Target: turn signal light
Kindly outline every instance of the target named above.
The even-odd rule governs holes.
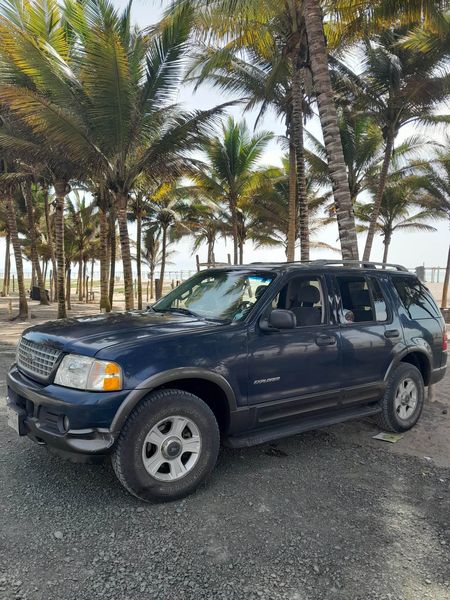
[[[447,330],[445,330],[443,334],[442,349],[443,351],[447,351],[448,347],[448,337]]]

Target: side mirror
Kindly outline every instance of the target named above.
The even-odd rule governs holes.
[[[268,318],[262,318],[260,322],[260,328],[265,331],[276,330],[290,329],[294,329],[297,325],[296,320],[296,316],[292,311],[283,309],[274,309],[270,314]]]

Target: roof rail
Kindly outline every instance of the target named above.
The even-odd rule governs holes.
[[[389,268],[394,269],[398,271],[408,272],[407,268],[403,266],[398,264],[369,261],[346,260],[348,259],[336,260],[319,259],[317,260],[297,261],[293,261],[293,263],[307,264],[328,265],[339,265],[356,267],[357,266],[361,268],[371,268],[375,269],[380,266],[383,269]]]

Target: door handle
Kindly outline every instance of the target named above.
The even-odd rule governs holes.
[[[385,337],[388,338],[395,338],[400,337],[400,333],[399,330],[395,329],[390,329],[392,330],[386,330],[384,334]]]
[[[326,346],[335,345],[336,343],[336,337],[331,335],[322,334],[316,336],[316,344],[319,346]]]

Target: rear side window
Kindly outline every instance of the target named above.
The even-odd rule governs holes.
[[[337,276],[337,281],[339,288],[342,301],[345,322],[349,323],[356,322],[369,322],[374,321],[374,311],[371,300],[368,283],[365,277],[355,276]]]
[[[436,318],[440,316],[439,310],[431,294],[428,290],[418,279],[409,277],[393,277],[393,281],[395,288],[398,293],[402,303],[409,315],[411,319],[423,319]]]
[[[377,279],[371,277],[355,276],[336,276],[341,296],[345,323],[380,322],[385,322],[388,318],[388,313],[386,303],[379,283]]]

